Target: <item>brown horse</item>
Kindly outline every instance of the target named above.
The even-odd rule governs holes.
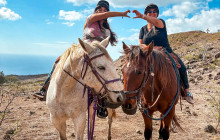
[[[122,70],[124,81],[124,91],[126,94],[126,99],[122,107],[124,113],[131,115],[135,114],[138,107],[141,111],[144,119],[145,124],[145,128],[144,135],[146,140],[151,139],[152,135],[152,120],[154,120],[152,116],[155,111],[159,111],[161,114],[161,118],[155,120],[160,120],[159,138],[165,140],[169,139],[169,128],[173,119],[178,127],[182,129],[177,120],[175,114],[175,106],[178,101],[179,95],[179,83],[177,77],[176,69],[173,68],[172,62],[164,51],[158,50],[156,46],[152,43],[149,45],[138,46],[134,46],[130,49],[124,42],[123,47],[125,55],[125,61]]]

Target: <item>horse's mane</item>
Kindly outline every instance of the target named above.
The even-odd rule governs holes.
[[[158,80],[159,78],[163,87],[167,85],[167,84],[172,82],[173,78],[175,78],[172,70],[173,68],[172,64],[164,50],[159,50],[154,48],[152,52],[148,58],[151,59],[152,59],[152,64],[153,62],[155,76],[157,76]],[[132,45],[130,50],[128,51],[126,60],[132,60],[136,56],[142,55],[143,56],[147,54],[141,53],[141,51],[143,52],[140,47],[136,45]]]
[[[59,63],[58,64],[60,65],[56,65],[60,68],[59,69],[62,68],[63,68],[64,65],[69,56],[72,57],[74,57],[74,60],[79,61],[79,60],[84,54],[84,52],[82,48],[79,44],[72,44],[72,46],[67,49],[61,56]],[[112,61],[113,61],[105,48],[100,45],[98,41],[95,41],[90,44],[90,45],[93,49],[91,53],[90,51],[90,54],[94,53],[99,50],[103,53],[104,53],[107,58]],[[53,73],[56,73],[58,71],[58,68],[57,67]],[[70,62],[71,72],[73,69]]]

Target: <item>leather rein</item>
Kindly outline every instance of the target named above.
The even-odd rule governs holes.
[[[131,99],[136,98],[137,100],[137,106],[140,102],[140,96],[142,95],[140,91],[146,84],[152,75],[153,78],[154,75],[152,63],[150,59],[148,58],[145,63],[145,69],[143,78],[142,82],[139,87],[138,89],[131,91],[124,91],[124,94],[127,95],[135,94],[134,96],[128,97],[126,95],[126,99]],[[146,63],[148,63],[150,67],[149,66],[147,70],[147,66]],[[152,93],[153,95],[153,90]],[[148,76],[147,74],[148,72]],[[153,85],[152,86],[153,88]]]
[[[72,75],[67,71],[64,68],[63,71],[78,82],[82,85],[84,86],[84,90],[83,97],[85,93],[86,88],[87,89],[90,90],[93,96],[98,96],[100,99],[105,97],[109,95],[108,94],[109,92],[113,92],[117,94],[117,93],[121,93],[124,91],[117,91],[109,90],[106,86],[107,84],[119,81],[122,79],[119,78],[111,80],[105,80],[97,71],[92,64],[92,60],[96,59],[97,58],[106,55],[103,53],[100,54],[95,56],[91,58],[86,54],[84,54],[83,65],[81,72],[81,77],[83,80],[85,76],[89,65],[89,67],[90,67],[93,73],[96,77],[98,81],[102,84],[102,88],[97,92],[95,90],[84,83],[83,83]],[[100,96],[101,91],[104,87],[105,91],[104,95]]]

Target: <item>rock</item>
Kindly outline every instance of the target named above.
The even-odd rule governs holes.
[[[216,129],[211,125],[207,125],[204,130],[205,132],[212,133],[217,133]]]
[[[36,113],[32,111],[31,112],[30,110],[30,115],[32,115]]]
[[[13,128],[9,129],[10,130],[6,131],[6,134],[14,134],[15,130],[16,129],[11,129]]]
[[[206,67],[202,69],[204,70],[202,71],[207,71],[209,69]]]
[[[198,82],[199,80],[203,80],[203,77],[202,76],[198,76],[197,78]]]
[[[215,55],[216,60],[218,58],[220,58],[220,52],[216,54]]]
[[[11,140],[10,135],[6,134],[5,136],[4,134],[3,140]]]
[[[220,75],[218,75],[214,77],[214,80],[219,80],[220,79]]]
[[[211,47],[206,50],[209,51],[210,51],[214,49],[214,47]]]
[[[75,134],[73,133],[70,135],[73,137],[75,137]]]
[[[136,130],[136,133],[142,135],[142,132],[140,130]]]
[[[199,115],[195,112],[193,112],[192,114],[193,116],[197,116]]]

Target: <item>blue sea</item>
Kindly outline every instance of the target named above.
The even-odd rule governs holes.
[[[49,73],[52,68],[52,66],[58,56],[46,56],[28,55],[23,55],[5,54],[0,54],[0,71],[4,71],[2,72],[6,75],[12,75],[10,74],[19,75],[30,75],[41,74],[45,74]]]

